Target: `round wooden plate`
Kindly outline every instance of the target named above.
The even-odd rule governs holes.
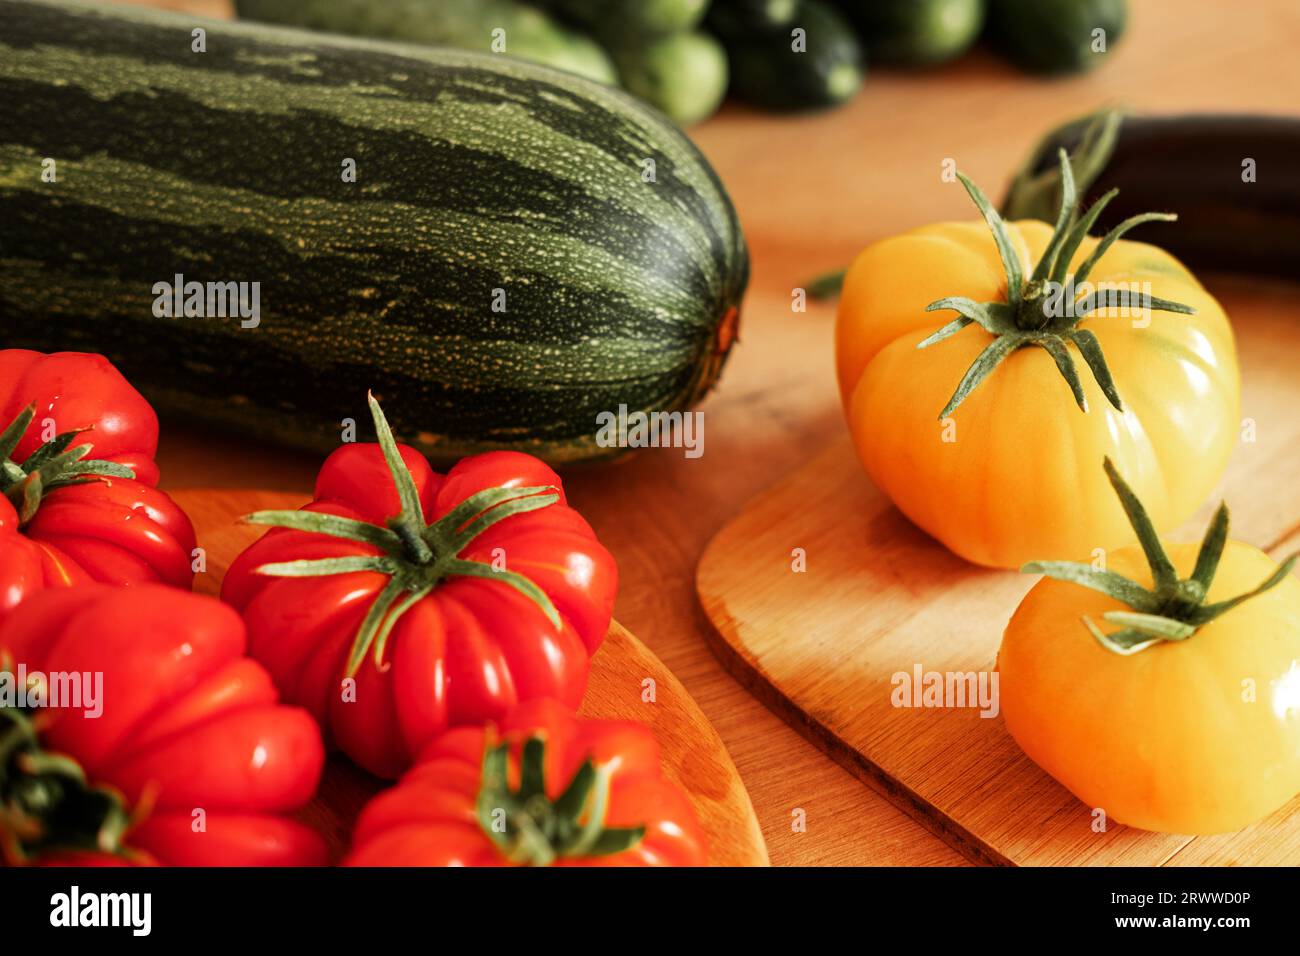
[[[767,853],[750,799],[723,743],[687,691],[655,655],[615,621],[593,660],[588,689],[581,711],[586,716],[637,720],[651,726],[662,748],[665,773],[685,789],[691,799],[708,838],[711,864],[719,866],[767,866]],[[196,579],[196,590],[216,595],[225,572],[233,558],[264,532],[262,528],[240,524],[236,519],[256,510],[297,508],[305,502],[301,495],[255,490],[180,490],[172,496],[190,515],[206,554],[207,571]],[[362,806],[386,785],[338,755],[332,755],[327,766],[318,796],[305,812],[305,819],[325,834],[336,856],[345,851],[353,823]],[[653,701],[645,701],[647,680],[653,680]]]

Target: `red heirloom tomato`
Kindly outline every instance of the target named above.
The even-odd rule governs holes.
[[[247,520],[277,526],[237,558],[224,579],[222,597],[245,614],[252,655],[266,665],[287,700],[309,708],[327,731],[327,738],[368,771],[390,779],[402,773],[429,740],[449,727],[499,718],[518,701],[550,696],[576,708],[585,690],[590,658],[608,630],[617,586],[617,566],[583,518],[566,504],[558,476],[539,459],[517,452],[492,452],[463,459],[443,477],[414,449],[396,444],[376,401],[370,398],[379,444],[345,444],[330,455],[318,475],[314,501],[300,511],[258,513]]]
[[[97,581],[114,584],[160,582],[188,589],[192,582],[193,529],[187,517],[166,494],[154,488],[159,472],[154,460],[159,429],[154,411],[103,356],[78,353],[45,354],[22,350],[0,350],[0,503],[0,620],[28,594],[45,588]]]
[[[705,840],[687,796],[661,773],[658,746],[649,728],[635,722],[579,718],[555,700],[535,700],[519,705],[495,726],[455,728],[433,741],[396,786],[370,801],[357,822],[348,866],[694,866],[706,863]]]
[[[48,590],[28,598],[0,627],[0,643],[11,694],[17,685],[27,697],[28,710],[0,705],[0,849],[7,861],[64,864],[137,862],[177,865],[320,865],[327,859],[319,834],[286,816],[313,797],[325,758],[319,731],[307,712],[277,703],[277,693],[265,669],[247,657],[244,627],[235,611],[211,598],[157,585],[126,589],[91,584],[80,588]],[[68,688],[80,686],[80,699],[67,700]],[[139,819],[131,818],[126,806],[137,806]]]

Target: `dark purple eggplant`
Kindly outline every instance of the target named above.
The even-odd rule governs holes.
[[[1193,269],[1230,271],[1300,279],[1300,119],[1280,116],[1196,114],[1161,116],[1136,116],[1107,111],[1079,119],[1054,130],[1037,146],[1013,182],[1000,210],[1005,219],[1035,218],[1051,221],[1060,205],[1060,175],[1056,152],[1063,147],[1071,154],[1078,188],[1086,206],[1113,187],[1120,190],[1092,231],[1099,236],[1129,216],[1152,210],[1177,213],[1178,222],[1145,224],[1141,240],[1165,248]]]

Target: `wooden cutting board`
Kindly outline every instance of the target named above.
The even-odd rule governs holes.
[[[1114,824],[1094,833],[1092,811],[1025,757],[997,718],[981,718],[974,709],[895,708],[890,702],[895,672],[991,670],[1003,628],[1036,578],[968,565],[909,523],[865,477],[847,435],[754,500],[710,541],[697,571],[697,592],[715,631],[709,639],[725,667],[768,706],[853,772],[976,862],[1022,865],[1139,865],[1300,864],[1300,798],[1252,827],[1231,835],[1198,838],[1146,832]],[[1294,287],[1263,283],[1223,299],[1237,331],[1243,378],[1243,416],[1254,421],[1254,442],[1240,442],[1216,496],[1173,538],[1198,541],[1213,508],[1224,497],[1232,508],[1232,537],[1261,546],[1277,559],[1300,548],[1300,342],[1300,311],[1290,302]],[[794,571],[795,548],[805,549],[806,571]]]
[[[665,774],[686,789],[708,838],[711,864],[718,866],[767,866],[767,853],[750,799],[722,742],[687,691],[658,658],[617,622],[613,622],[605,641],[593,659],[588,689],[581,711],[586,716],[635,720],[650,725],[662,748]],[[259,510],[299,508],[306,501],[301,495],[249,490],[179,490],[171,494],[190,516],[207,555],[207,573],[197,576],[196,591],[217,595],[226,569],[236,556],[266,530],[236,523],[240,516]],[[352,826],[363,805],[387,785],[338,755],[330,756],[317,799],[304,811],[304,819],[324,833],[336,858],[346,850]],[[642,703],[642,682],[647,678],[655,680],[656,702]]]

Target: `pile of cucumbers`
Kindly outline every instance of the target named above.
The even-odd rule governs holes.
[[[730,93],[737,98],[764,109],[794,111],[827,108],[850,99],[862,84],[866,63],[922,69],[947,62],[966,52],[981,37],[1022,69],[1039,74],[1075,73],[1098,66],[1126,28],[1126,0],[712,0],[705,22],[722,40],[731,68]]]
[[[851,99],[863,83],[867,62],[918,68],[945,63],[963,53],[982,36],[1019,66],[1036,73],[1071,73],[1096,67],[1124,31],[1127,0],[527,0],[243,0],[235,0],[242,18],[348,34],[504,53],[621,86],[685,126],[712,115],[727,94],[762,109],[792,112],[827,108]]]
[[[382,0],[234,0],[239,18],[344,34],[499,53],[537,62],[623,88],[653,105],[683,126],[712,115],[727,92],[728,57],[716,38],[701,28],[710,0]]]

